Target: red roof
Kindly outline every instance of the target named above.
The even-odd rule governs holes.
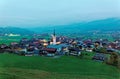
[[[113,48],[116,48],[117,45],[113,43],[108,44]]]
[[[120,50],[120,47],[115,48],[118,50]]]
[[[57,49],[53,48],[45,48],[42,50],[46,51],[51,52],[56,52]]]

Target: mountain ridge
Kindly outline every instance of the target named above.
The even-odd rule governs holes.
[[[41,33],[44,32],[42,33],[47,32],[52,32],[54,28],[58,31],[56,32],[66,32],[64,31],[69,32],[73,32],[73,30],[77,32],[84,32],[93,30],[106,31],[119,31],[120,29],[120,18],[108,18],[108,19],[94,20],[96,21],[84,22],[76,23],[65,25],[58,25],[54,26],[42,27],[36,27],[28,30],[32,30],[38,33]]]
[[[76,33],[74,32],[78,33],[91,31],[95,30],[100,31],[104,31],[102,32],[107,31],[120,31],[120,18],[106,18],[108,19],[103,19],[97,20],[86,22],[82,22],[70,24],[64,25],[57,25],[49,26],[43,27],[45,26],[40,27],[36,27],[28,28],[30,27],[25,28],[19,27],[0,27],[0,34],[13,33],[14,35],[14,33],[16,34],[27,35],[25,34],[30,35],[36,33],[36,34],[45,33],[50,33],[50,35],[53,31],[55,27],[56,32],[60,34],[61,33]]]

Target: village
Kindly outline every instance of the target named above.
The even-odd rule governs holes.
[[[90,59],[101,61],[106,61],[111,58],[112,61],[113,59],[114,58],[112,57],[117,56],[114,60],[116,63],[118,56],[119,58],[120,52],[120,40],[115,40],[114,42],[110,42],[106,39],[101,39],[94,41],[90,39],[81,41],[82,40],[77,38],[75,39],[64,36],[56,36],[55,29],[51,37],[51,40],[47,40],[43,38],[33,38],[31,39],[23,38],[18,42],[11,42],[11,44],[10,45],[2,44],[0,46],[0,53],[11,53],[23,56],[39,56],[56,57],[65,55],[70,56],[70,55],[75,56],[82,57],[83,55],[83,51],[89,53],[93,53],[93,52],[95,53],[93,57]],[[107,56],[110,55],[109,57]],[[114,63],[113,61],[112,63]]]

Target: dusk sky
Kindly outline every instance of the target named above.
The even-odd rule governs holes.
[[[57,25],[73,23],[85,21],[95,20],[98,19],[102,19],[114,17],[120,17],[120,0],[0,0],[0,26],[24,26],[28,27],[35,26],[40,26],[47,25],[45,26],[52,25]]]

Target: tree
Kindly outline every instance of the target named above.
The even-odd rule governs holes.
[[[102,47],[101,48],[93,49],[93,51],[101,53],[107,53],[107,52],[106,48]]]
[[[109,61],[106,63],[119,67],[120,63],[120,59],[118,54],[115,52],[111,53],[111,55]]]
[[[99,52],[102,53],[107,53],[107,52],[106,48],[103,47],[99,49]]]

